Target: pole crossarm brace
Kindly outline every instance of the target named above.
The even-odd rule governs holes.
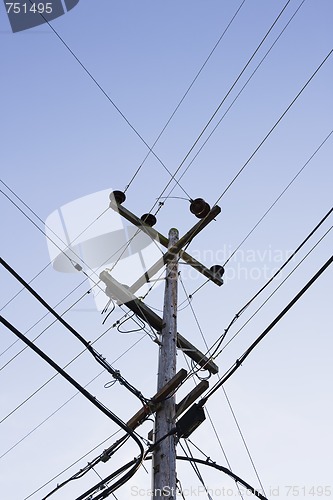
[[[139,299],[127,288],[121,284],[106,271],[102,271],[99,276],[100,280],[105,283],[107,287],[105,293],[113,299],[115,299],[124,304],[143,320],[160,333],[163,327],[163,319],[153,311]],[[219,369],[217,365],[180,334],[177,332],[177,347],[181,349],[184,353],[194,361],[201,367],[213,374],[217,374]]]
[[[166,398],[173,392],[174,392],[181,383],[187,376],[187,372],[185,369],[181,369],[170,381],[151,398],[151,404],[147,405],[143,407],[128,421],[126,425],[132,429],[134,429],[149,415],[155,412],[159,403]]]
[[[131,290],[133,293],[138,290],[141,286],[147,282],[147,273],[150,278],[175,254],[179,253],[180,258],[188,264],[195,268],[199,272],[219,286],[223,285],[223,281],[220,276],[214,273],[182,249],[183,246],[190,241],[216,217],[221,212],[221,208],[216,205],[210,211],[207,215],[196,224],[184,235],[180,238],[176,245],[170,248],[156,264],[132,285]],[[160,243],[163,247],[168,248],[168,239],[153,228],[146,224],[139,218],[120,204],[111,201],[110,208],[117,212],[127,220],[136,226],[153,239]]]

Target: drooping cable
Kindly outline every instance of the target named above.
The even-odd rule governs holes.
[[[35,490],[26,497],[25,496],[24,500],[27,500],[33,496],[59,477],[73,467],[78,463],[85,458],[91,453],[104,444],[120,432],[120,428],[118,430],[109,436],[108,437],[93,448],[91,449],[78,459],[55,476],[53,477],[41,486]]]
[[[241,478],[229,470],[224,467],[217,464],[210,459],[205,461],[201,459],[178,456],[177,454],[177,460],[181,460],[190,461],[200,464],[212,467],[220,471],[233,478],[236,482],[241,484],[247,489],[252,492],[252,494],[261,500],[269,500]]]

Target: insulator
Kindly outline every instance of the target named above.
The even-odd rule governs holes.
[[[201,219],[205,217],[210,211],[210,207],[209,205],[205,200],[201,198],[198,198],[192,201],[191,200],[190,209],[191,213],[193,213],[197,218]]]
[[[225,270],[224,271],[224,267],[220,265],[213,265],[210,269],[210,270],[214,275],[214,276],[218,278],[222,278],[223,275]]]
[[[141,216],[141,220],[146,224],[151,227],[152,227],[156,224],[157,220],[155,216],[153,214],[149,214],[149,213]]]
[[[117,202],[115,203],[119,205],[121,204],[126,200],[126,196],[125,193],[116,190],[110,193],[109,198],[111,202]]]

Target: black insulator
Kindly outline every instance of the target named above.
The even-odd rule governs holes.
[[[196,199],[191,201],[190,208],[191,213],[193,213],[196,217],[201,219],[207,216],[210,211],[210,207],[208,203],[203,199],[202,198],[198,198]]]
[[[110,193],[109,198],[111,202],[117,202],[115,203],[119,205],[121,204],[126,200],[126,196],[125,193],[116,190]]]
[[[141,220],[146,224],[151,227],[152,227],[156,224],[157,220],[155,216],[153,214],[149,214],[149,213],[141,216]]]
[[[222,278],[223,275],[225,270],[224,271],[224,267],[220,265],[213,265],[210,269],[210,270],[213,274],[215,277]]]

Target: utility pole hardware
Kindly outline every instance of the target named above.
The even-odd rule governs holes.
[[[142,423],[151,413],[155,413],[155,424],[154,431],[148,434],[148,438],[153,441],[152,450],[152,500],[159,500],[166,497],[170,500],[176,500],[176,449],[177,439],[189,436],[205,418],[203,407],[192,403],[209,387],[208,381],[201,381],[177,406],[175,400],[175,392],[187,375],[186,369],[176,373],[177,348],[181,350],[197,364],[199,368],[207,370],[211,374],[218,374],[218,368],[215,363],[180,334],[177,330],[178,263],[181,259],[220,287],[223,283],[222,277],[224,272],[223,267],[217,265],[207,268],[182,249],[222,211],[217,205],[212,208],[201,198],[191,201],[190,210],[200,220],[180,238],[176,228],[170,229],[168,239],[153,228],[157,221],[153,214],[145,214],[139,218],[121,205],[126,199],[124,192],[114,191],[110,196],[110,207],[154,240],[158,242],[167,249],[161,258],[131,285],[120,284],[107,270],[100,272],[100,280],[106,284],[105,293],[119,304],[123,304],[158,332],[159,353],[157,391],[150,404],[142,408],[126,423],[132,430]],[[134,294],[157,273],[162,267],[166,266],[163,318],[159,316]],[[179,416],[186,411],[186,413],[176,422]]]

